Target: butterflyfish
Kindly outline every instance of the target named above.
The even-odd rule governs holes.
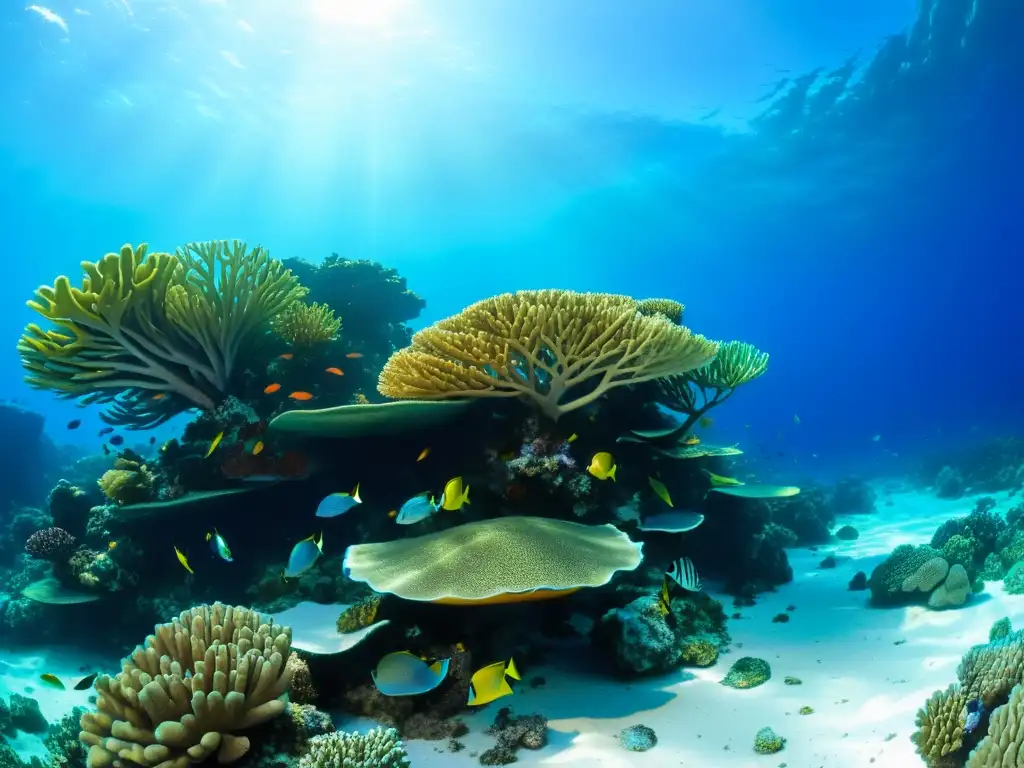
[[[610,479],[615,482],[615,475],[617,470],[617,466],[613,457],[609,452],[599,452],[593,456],[592,461],[586,470],[593,476],[600,480]]]
[[[209,458],[213,453],[222,440],[224,435],[223,430],[215,436],[208,449],[204,457],[205,458]]]
[[[306,391],[294,391],[288,395],[289,398],[298,401],[307,401],[312,399],[313,395]]]
[[[386,654],[378,663],[376,669],[371,671],[371,676],[376,687],[384,696],[413,696],[423,694],[435,689],[446,679],[451,659],[440,659],[430,663],[407,651]]]
[[[729,486],[739,486],[745,484],[741,481],[734,478],[718,475],[705,469],[706,470],[702,470],[708,477],[712,486],[716,487]]]
[[[45,673],[40,675],[40,680],[49,687],[61,690],[65,690],[65,686],[58,676],[51,673]]]
[[[338,367],[333,366],[325,368],[325,372],[329,373],[336,376],[344,376],[344,372]]]
[[[515,680],[519,680],[520,676],[512,658],[508,663],[498,662],[487,666],[474,673],[471,679],[467,704],[471,706],[480,706],[513,693],[505,677],[510,677]]]
[[[330,494],[321,501],[316,512],[316,517],[327,518],[331,518],[343,514],[358,505],[362,503],[359,493],[359,484],[357,484],[351,493],[339,492]]]
[[[323,537],[321,532],[319,542],[314,534],[309,537],[296,543],[291,552],[283,574],[285,578],[296,578],[311,568],[318,560],[322,553]]]
[[[108,541],[108,550],[112,550],[116,548],[118,543],[114,540],[110,540],[112,541]]]
[[[227,562],[232,562],[233,560],[231,552],[223,537],[219,533],[215,527],[213,532],[207,532],[205,536],[206,541],[210,542],[211,548],[220,558]]]
[[[189,564],[186,556],[175,546],[174,547],[175,554],[178,560],[181,564],[189,573],[194,575],[194,571],[192,569]]]
[[[658,611],[663,616],[668,616],[671,612],[671,596],[667,576],[663,580],[661,587],[658,594],[657,605]]]
[[[403,504],[399,510],[395,519],[398,524],[409,525],[417,523],[427,519],[440,508],[440,504],[435,503],[431,495],[425,492],[412,497]]]
[[[449,511],[456,511],[460,510],[462,506],[470,504],[469,495],[470,489],[469,485],[463,486],[463,481],[461,476],[452,479],[447,482],[440,500],[439,504],[442,509]]]
[[[272,394],[280,390],[282,385],[276,382],[268,385],[263,390],[264,394]]]
[[[93,673],[84,677],[75,684],[74,689],[78,691],[85,690],[92,686],[99,673]]]
[[[672,508],[673,504],[668,489],[662,482],[650,476],[648,479],[651,487],[659,498]]]
[[[692,561],[686,557],[682,557],[673,562],[667,572],[668,576],[685,590],[693,592],[697,592],[701,591],[701,582],[696,569]]]

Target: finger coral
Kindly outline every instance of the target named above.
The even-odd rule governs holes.
[[[272,322],[273,331],[285,341],[296,347],[310,347],[336,339],[343,323],[327,304],[295,302],[276,316]]]
[[[17,346],[30,386],[55,391],[62,397],[111,406],[106,418],[111,422],[138,427],[152,427],[191,407],[212,411],[235,384],[239,361],[260,343],[270,320],[303,294],[295,278],[261,247],[250,250],[242,242],[217,241],[189,244],[174,253],[149,253],[147,245],[127,245],[95,262],[83,262],[84,280],[78,289],[64,276],[58,277],[53,286],[41,286],[29,306],[57,327],[52,331],[28,324]]]
[[[87,768],[130,765],[181,768],[214,756],[220,765],[235,762],[249,750],[249,738],[235,734],[272,720],[284,711],[292,670],[284,664],[290,650],[291,629],[246,608],[218,604],[198,606],[159,626],[122,664],[122,671],[114,676],[102,675],[95,680],[98,711],[82,715],[80,739],[89,746]]]
[[[627,296],[554,290],[539,290],[503,294],[475,303],[463,311],[416,333],[410,346],[393,354],[380,374],[378,388],[382,395],[398,399],[439,399],[463,397],[523,397],[533,400],[542,412],[553,419],[595,401],[611,388],[684,372],[709,363],[717,352],[717,345],[660,315],[648,316],[638,313],[636,301]]]

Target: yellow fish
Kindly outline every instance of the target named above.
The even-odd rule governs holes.
[[[607,452],[599,452],[593,456],[592,460],[588,468],[588,472],[599,480],[611,479],[614,483],[617,469],[613,456]]]
[[[578,435],[576,433],[572,433],[567,439],[565,443],[570,444],[574,442],[578,439]]]
[[[209,458],[216,449],[223,437],[224,433],[223,430],[216,435],[206,453],[204,458]]]
[[[659,592],[657,606],[659,613],[663,616],[669,615],[671,611],[671,595],[669,589],[668,577],[663,577],[663,582]]]
[[[470,504],[469,495],[470,488],[467,484],[464,488],[461,476],[449,480],[444,489],[440,502],[440,508],[449,511],[458,511],[465,504]]]
[[[698,422],[701,427],[706,429],[711,427],[714,423],[713,418],[706,416],[700,418],[699,422]]]
[[[668,489],[663,483],[653,477],[649,477],[649,483],[651,487],[660,499],[664,501],[668,506],[672,507],[673,505]]]
[[[514,692],[507,682],[506,676],[519,681],[520,676],[512,658],[507,665],[503,662],[498,662],[485,667],[474,673],[470,681],[469,694],[467,705],[472,706],[480,706],[491,702]]]
[[[255,444],[252,451],[252,455],[257,456],[262,452],[264,448],[264,444],[262,441],[258,440]]]
[[[696,436],[692,435],[687,437],[683,440],[683,445],[688,446],[695,446],[700,444],[700,438]]]
[[[112,540],[108,542],[108,550],[112,550],[116,548],[117,546],[117,542],[113,540]]]
[[[194,575],[194,571],[192,569],[189,564],[186,556],[175,546],[174,549],[176,556],[178,560],[182,565],[190,574]]]
[[[57,676],[51,673],[45,673],[40,676],[40,680],[50,687],[65,691],[65,685]]]
[[[702,470],[708,477],[712,486],[738,486],[746,484],[738,479],[718,475],[707,470]]]

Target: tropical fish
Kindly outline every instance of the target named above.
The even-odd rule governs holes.
[[[431,664],[408,651],[401,651],[388,654],[381,658],[375,670],[371,670],[371,676],[376,687],[384,696],[411,696],[423,694],[435,689],[446,679],[451,659],[434,660]]]
[[[694,446],[699,445],[701,441],[700,438],[694,435],[686,437],[681,443],[686,446]]]
[[[113,432],[115,428],[107,426],[98,431],[98,436],[104,436]]]
[[[148,442],[150,446],[154,445],[156,441],[156,437],[155,436],[151,436]]]
[[[263,441],[258,440],[255,444],[252,451],[252,455],[257,456],[263,451],[264,445]]]
[[[578,434],[574,433],[573,433],[566,439],[566,443],[568,444],[572,444],[574,442],[578,439]]]
[[[350,352],[345,355],[346,358],[351,359],[359,359],[363,357],[363,354],[358,352]]]
[[[210,542],[212,550],[220,557],[227,562],[232,562],[233,560],[231,552],[224,539],[219,533],[215,527],[213,532],[206,532],[206,541]]]
[[[470,488],[467,484],[464,488],[461,476],[449,480],[446,484],[439,503],[439,507],[448,511],[458,511],[464,504],[470,504],[469,495]]]
[[[801,422],[801,420],[798,415],[794,414],[793,419],[794,424],[798,424],[798,426]]]
[[[704,416],[700,418],[698,423],[701,427],[707,429],[714,425],[714,420],[708,416]]]
[[[40,674],[40,680],[47,686],[61,690],[65,690],[65,685],[56,675],[49,673]]]
[[[224,432],[220,431],[214,438],[211,443],[204,457],[205,458],[209,458],[217,448],[224,436]]]
[[[158,393],[154,395],[153,395],[151,399],[155,401],[158,401],[163,399],[167,396],[166,393]]]
[[[511,695],[513,691],[506,680],[506,676],[516,680],[521,678],[512,658],[507,665],[503,662],[498,662],[487,666],[474,673],[471,679],[467,704],[471,706],[480,706],[507,695]]]
[[[67,427],[70,430],[74,430],[78,428],[82,423],[80,419],[76,419],[68,422]]]
[[[294,391],[288,395],[289,398],[298,401],[306,401],[311,400],[314,396],[310,393],[306,391]]]
[[[420,493],[405,502],[397,513],[396,520],[397,524],[408,525],[418,523],[428,518],[440,509],[440,504],[435,503],[433,497],[426,493]]]
[[[338,376],[344,376],[344,372],[340,368],[336,367],[329,367],[324,370],[328,373]]]
[[[639,525],[640,530],[649,531],[657,531],[671,533],[682,533],[693,530],[701,525],[705,518],[703,514],[691,511],[682,510],[661,513],[645,517]]]
[[[651,487],[659,498],[665,502],[668,506],[672,507],[673,505],[668,489],[663,483],[653,477],[648,478]]]
[[[987,711],[982,701],[978,698],[974,698],[967,703],[967,715],[963,730],[964,734],[970,734],[977,728]]]
[[[658,594],[657,605],[658,611],[663,616],[668,616],[671,612],[671,595],[667,577],[663,577],[663,581]]]
[[[318,560],[322,553],[323,537],[321,532],[319,542],[314,535],[295,544],[289,556],[288,562],[283,574],[287,578],[296,578],[311,568]]]
[[[293,359],[295,354],[291,353],[284,353],[280,355],[279,354],[279,359],[281,359],[289,361]]]
[[[115,435],[110,438],[109,442],[111,445],[118,446],[122,445],[124,442],[123,436],[119,435]]]
[[[276,382],[268,385],[263,390],[264,394],[273,394],[281,389],[281,384]]]
[[[615,482],[615,474],[617,470],[617,466],[612,455],[607,452],[599,452],[593,456],[592,460],[588,468],[588,472],[599,480],[603,480],[610,479]]]
[[[359,486],[358,482],[353,491],[350,493],[341,492],[333,493],[324,498],[318,506],[316,513],[316,517],[328,518],[335,517],[343,514],[358,505],[362,503],[359,493]]]
[[[84,677],[75,684],[74,690],[80,691],[90,688],[98,675],[98,673],[93,673]]]
[[[112,540],[108,542],[108,550],[112,550],[116,548],[117,546],[117,542],[113,540]]]
[[[701,591],[701,582],[695,567],[691,560],[685,556],[674,561],[666,573],[670,577],[685,590],[693,592],[697,592]]]
[[[713,487],[730,486],[738,486],[746,484],[738,479],[719,475],[706,470],[702,470],[708,477]]]
[[[189,573],[194,575],[194,571],[192,569],[189,564],[186,556],[175,546],[174,547],[175,554],[178,560],[181,564]]]
[[[417,457],[416,461],[418,462],[422,461],[428,457],[430,453],[431,449],[429,446],[422,449],[422,450]]]

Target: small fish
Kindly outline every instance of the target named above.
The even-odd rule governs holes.
[[[325,369],[326,372],[336,376],[344,376],[344,372],[340,368],[336,367],[329,367]]]
[[[398,524],[411,525],[425,520],[438,511],[441,505],[435,503],[433,497],[426,493],[421,493],[407,500],[400,508],[395,519]]]
[[[573,433],[566,439],[566,443],[568,444],[572,444],[574,442],[578,439],[578,434],[574,433]]]
[[[702,416],[698,422],[701,427],[705,429],[709,428],[714,425],[714,420],[708,416]]]
[[[469,496],[470,488],[467,484],[464,488],[461,476],[449,480],[446,484],[439,503],[439,507],[448,511],[459,511],[464,504],[470,504]]]
[[[471,676],[467,706],[480,706],[513,693],[505,677],[510,677],[515,680],[520,680],[520,675],[512,659],[507,663],[499,662],[486,666],[479,670]]]
[[[350,352],[345,355],[346,358],[351,359],[361,359],[364,355],[358,352]]]
[[[464,653],[467,649],[465,645],[461,642],[457,642],[454,647],[457,652]]]
[[[701,591],[701,582],[695,567],[691,560],[685,556],[674,561],[666,573],[669,577],[687,591],[696,592]]]
[[[174,547],[175,554],[178,560],[181,564],[189,573],[194,575],[194,571],[192,569],[189,564],[186,556],[175,546]]]
[[[282,385],[276,382],[268,385],[263,390],[264,394],[272,394],[280,390]]]
[[[76,419],[68,422],[67,429],[74,430],[81,426],[81,422],[82,423],[80,419]]]
[[[671,612],[671,595],[667,577],[663,577],[663,581],[658,594],[657,604],[657,608],[661,616],[668,616]]]
[[[124,442],[123,436],[119,435],[115,435],[110,438],[109,442],[111,445],[118,446],[122,445]]]
[[[389,518],[394,519],[396,518],[398,514],[397,510],[392,509],[387,513]]]
[[[255,444],[252,451],[252,455],[256,456],[260,454],[264,449],[264,445],[263,441],[258,440]]]
[[[793,419],[794,424],[795,424],[799,425],[801,423],[801,419],[798,415],[794,414]]]
[[[167,396],[166,393],[159,393],[154,395],[151,399],[155,401],[158,401],[163,399]]]
[[[314,535],[295,544],[289,556],[288,562],[283,573],[284,578],[296,578],[311,568],[318,560],[322,553],[323,535],[321,532],[319,542]]]
[[[65,690],[65,686],[58,676],[51,673],[45,673],[40,675],[40,680],[49,687],[55,688],[61,690]]]
[[[217,448],[223,438],[225,432],[220,431],[214,438],[209,447],[204,457],[205,458],[209,458]]]
[[[744,483],[737,479],[724,476],[718,475],[707,470],[702,470],[708,477],[712,486],[718,487],[725,486],[735,486],[744,485]]]
[[[429,692],[443,683],[448,673],[450,659],[425,660],[407,650],[386,654],[378,663],[376,669],[370,671],[375,687],[385,696],[414,696]]]
[[[106,444],[102,444],[102,449],[105,455],[109,455],[111,452],[109,448]]]
[[[870,439],[874,442],[879,442],[882,438],[881,434],[876,434]]]
[[[113,540],[112,540],[108,542],[108,550],[112,550],[116,548],[117,546],[117,542]]]
[[[967,703],[967,715],[963,730],[964,734],[969,734],[976,730],[982,719],[987,712],[980,698],[974,698]]]
[[[328,518],[335,517],[343,514],[358,505],[362,503],[359,493],[359,486],[358,482],[354,489],[351,493],[339,492],[330,494],[322,500],[318,506],[316,513],[316,517]]]
[[[419,462],[424,460],[430,455],[431,449],[430,447],[424,447],[421,451],[417,457],[416,461]]]
[[[599,480],[611,479],[614,483],[617,469],[613,456],[608,452],[600,452],[594,455],[587,471]]]
[[[673,505],[668,489],[663,483],[653,477],[648,478],[651,487],[659,498],[665,502],[668,506],[672,507]]]
[[[225,541],[215,527],[213,532],[206,532],[206,541],[210,542],[212,550],[220,557],[227,562],[232,562],[233,560],[231,552]]]
[[[93,684],[99,673],[93,673],[84,677],[75,684],[74,690],[81,691],[90,688]]]
[[[699,445],[701,441],[700,438],[694,435],[686,437],[681,443],[686,446],[694,446]]]
[[[113,432],[115,428],[107,426],[98,431],[98,436],[104,436]]]
[[[279,359],[285,360],[288,361],[292,360],[294,358],[294,354],[292,353],[284,353],[280,355],[279,354]]]
[[[295,391],[288,395],[289,398],[298,401],[307,401],[313,399],[314,396],[310,393],[306,391]]]
[[[151,446],[155,444],[156,442],[156,438],[155,436],[151,436],[148,441]]]

